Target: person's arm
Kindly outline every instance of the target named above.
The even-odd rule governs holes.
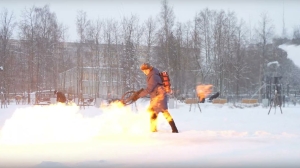
[[[139,97],[144,97],[153,91],[156,86],[158,83],[157,84],[157,79],[154,78],[157,77],[155,76],[160,77],[156,75],[155,74],[150,77],[148,82],[147,83],[147,88],[142,91],[139,95]]]

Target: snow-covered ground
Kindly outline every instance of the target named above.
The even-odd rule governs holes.
[[[219,105],[208,103],[200,104],[202,113],[197,106],[193,104],[190,112],[190,105],[178,102],[177,107],[169,110],[180,132],[176,134],[171,133],[170,127],[161,114],[159,116],[158,133],[149,133],[149,117],[146,111],[148,101],[138,100],[137,107],[133,105],[122,108],[117,105],[99,108],[92,106],[80,109],[76,106],[42,106],[10,105],[5,109],[0,109],[0,167],[32,167],[36,168],[49,167],[60,167],[64,168],[71,167],[112,167],[116,168],[121,167],[159,167],[164,168],[175,167],[179,168],[186,167],[240,167],[300,167],[300,105],[287,105],[282,108],[283,115],[278,107],[271,110],[268,116],[269,108],[260,107],[262,106],[238,108],[231,104]]]

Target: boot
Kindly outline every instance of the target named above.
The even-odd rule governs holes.
[[[172,133],[178,133],[177,127],[176,126],[174,120],[172,120],[170,121],[169,122],[170,127],[171,125]]]

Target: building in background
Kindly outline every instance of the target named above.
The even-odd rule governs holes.
[[[119,96],[123,94],[123,89],[121,83],[122,83],[121,76],[121,72],[122,68],[102,67],[83,67],[81,68],[75,67],[59,74],[59,88],[65,90],[66,94],[75,95],[75,97],[82,93],[86,97],[98,97],[106,99],[118,98]]]

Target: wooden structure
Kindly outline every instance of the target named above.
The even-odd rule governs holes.
[[[221,99],[217,98],[219,99],[213,99],[212,102],[214,104],[223,104],[227,103],[227,99]]]
[[[187,100],[186,98],[184,102],[187,104],[194,104],[199,103],[199,99],[197,98],[187,98]]]
[[[249,104],[257,104],[258,103],[258,99],[242,99],[242,102],[240,103]]]

